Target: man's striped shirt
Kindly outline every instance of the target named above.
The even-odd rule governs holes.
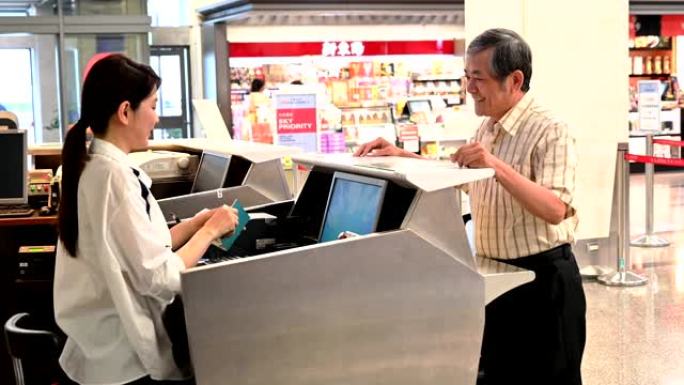
[[[577,162],[574,139],[568,131],[567,125],[553,118],[550,113],[536,104],[529,92],[497,122],[491,118],[484,121],[473,138],[479,142],[494,155],[509,165],[516,171],[534,182],[547,188],[568,205],[567,217],[558,225],[552,225],[526,211],[504,188],[495,177],[471,183],[469,189],[471,212],[474,222],[477,254],[486,257],[512,259],[539,253],[566,243],[572,243],[577,222],[577,215],[572,205],[575,186],[575,171]]]

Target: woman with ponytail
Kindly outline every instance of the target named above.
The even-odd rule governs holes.
[[[59,238],[55,269],[54,300],[56,321],[68,337],[60,359],[61,366],[71,379],[82,384],[155,384],[162,380],[182,380],[188,376],[174,365],[170,341],[161,321],[163,310],[180,290],[180,272],[195,265],[214,239],[234,230],[237,219],[234,209],[226,206],[203,212],[169,230],[158,204],[149,190],[151,179],[139,168],[127,160],[129,151],[146,149],[150,134],[158,120],[156,111],[157,93],[161,80],[149,66],[137,63],[120,54],[112,54],[93,64],[83,84],[80,119],[67,134],[62,151],[62,194],[59,209]],[[88,148],[86,144],[86,130],[89,126],[95,136]]]

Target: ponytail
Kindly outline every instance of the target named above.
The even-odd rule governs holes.
[[[59,237],[67,251],[72,257],[76,257],[76,249],[78,237],[78,208],[77,201],[79,180],[88,158],[86,150],[86,131],[88,124],[81,118],[68,132],[65,139],[62,152],[62,168],[61,195],[58,216],[58,227]]]
[[[141,102],[160,86],[161,80],[149,66],[135,62],[121,54],[111,54],[99,60],[93,65],[84,81],[81,96],[81,119],[67,132],[62,151],[62,174],[61,197],[58,216],[58,225],[59,237],[66,250],[72,257],[76,257],[77,242],[79,234],[78,223],[78,185],[82,172],[89,157],[86,151],[86,130],[89,126],[95,136],[102,137],[106,135],[110,120],[123,101],[128,101],[133,109],[137,109]]]

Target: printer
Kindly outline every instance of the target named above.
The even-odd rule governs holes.
[[[192,179],[197,169],[199,161],[197,155],[193,155],[185,153],[169,151],[150,151],[134,152],[128,155],[130,159],[149,175],[153,182],[158,180],[171,179]]]

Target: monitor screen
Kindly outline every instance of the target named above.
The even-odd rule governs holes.
[[[223,187],[231,187],[240,186],[244,184],[246,177],[252,166],[252,162],[243,157],[235,155],[232,155],[230,161],[230,165],[224,182]]]
[[[428,100],[409,100],[407,103],[410,115],[419,112],[429,112],[432,110],[430,101]]]
[[[2,175],[2,181],[0,184],[0,204],[26,204],[28,201],[28,184],[27,173],[28,169],[27,160],[27,140],[25,130],[0,130],[0,161],[0,175]]]
[[[230,156],[221,154],[204,151],[194,182],[191,189],[191,193],[206,191],[222,188],[226,175],[230,161]]]
[[[380,213],[387,183],[385,180],[361,176],[339,172],[335,172],[332,181],[326,209],[318,242],[337,240],[341,232],[348,231],[361,235],[369,234],[375,231]]]

